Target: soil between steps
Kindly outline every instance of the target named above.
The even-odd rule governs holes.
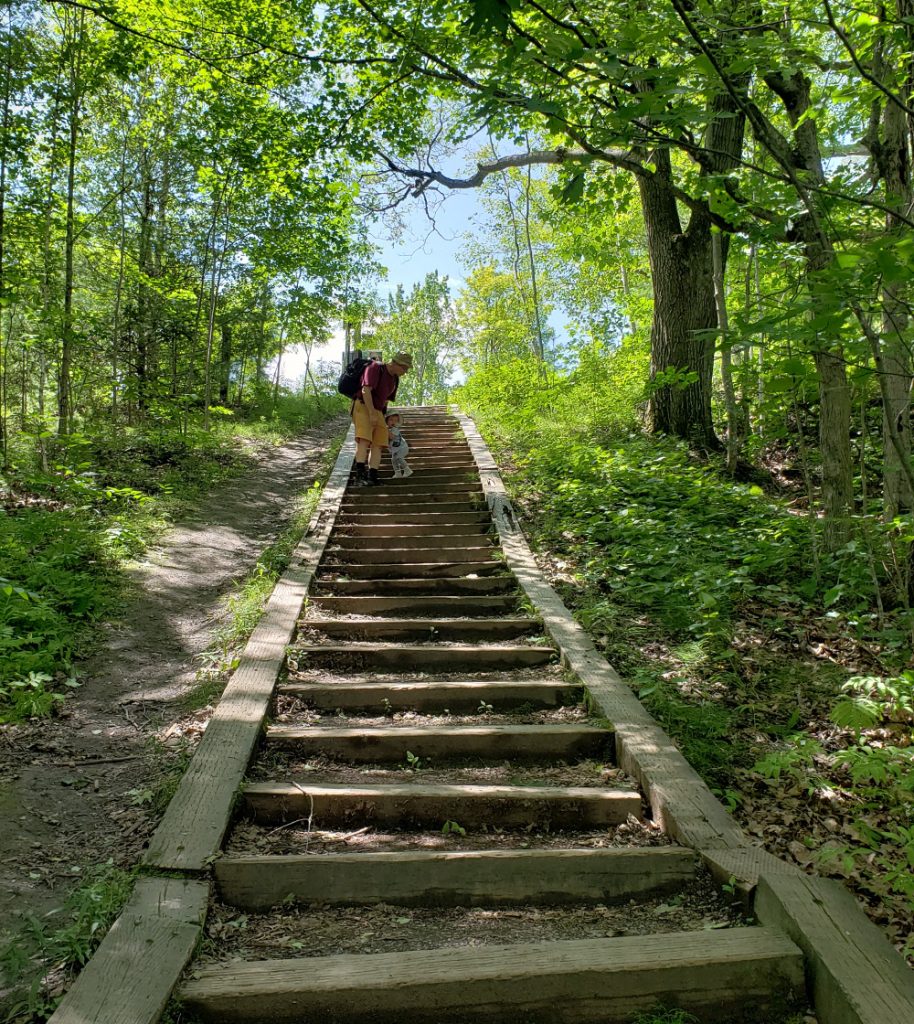
[[[265,828],[243,820],[235,825],[224,848],[225,856],[254,855],[364,853],[420,851],[444,852],[522,849],[569,849],[636,848],[674,845],[660,829],[650,822],[629,819],[626,823],[598,830],[582,831],[505,830],[497,827],[459,832],[427,831],[423,832],[382,830],[371,826],[353,830],[308,830],[304,822],[295,822],[276,828]]]
[[[701,877],[675,895],[647,898],[611,906],[495,908],[407,908],[387,905],[334,907],[331,914],[319,907],[279,909],[263,914],[240,914],[236,908],[217,903],[212,906],[206,929],[207,940],[197,964],[239,958],[250,960],[334,955],[344,953],[364,954],[434,948],[525,943],[719,929],[745,924],[739,911],[719,895],[708,877]]]

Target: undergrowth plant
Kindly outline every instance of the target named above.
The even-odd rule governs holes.
[[[488,368],[470,377],[458,395],[510,472],[504,477],[526,531],[549,565],[565,602],[728,809],[775,852],[849,881],[898,945],[914,953],[914,753],[914,672],[910,672],[912,616],[905,600],[887,601],[898,589],[892,560],[899,527],[862,514],[849,523],[847,540],[830,555],[820,543],[815,517],[798,514],[790,502],[728,476],[718,455],[693,452],[683,441],[644,434],[629,391],[613,392],[613,357],[603,362],[604,383],[551,372],[541,379],[524,363]],[[859,660],[880,665],[881,671],[862,676]]]
[[[336,400],[287,398],[278,402],[269,417],[256,413],[248,421],[232,413],[208,432],[192,425],[185,431],[166,424],[90,430],[44,441],[45,464],[14,460],[0,481],[0,722],[49,716],[74,685],[73,664],[91,650],[99,621],[115,616],[126,592],[125,564],[138,557],[173,517],[221,481],[241,471],[263,445],[275,443],[339,411]],[[278,542],[261,559],[261,590],[270,588],[274,570],[289,553]],[[250,614],[239,599],[239,620]]]
[[[7,976],[17,980],[15,988],[8,993],[4,1008],[7,1021],[43,1019],[52,1012],[59,991],[72,972],[88,960],[125,904],[132,890],[135,873],[126,871],[109,862],[87,870],[82,882],[67,898],[62,907],[40,917],[33,914],[25,916],[21,930],[0,950],[0,965]]]
[[[237,652],[252,632],[277,581],[289,565],[294,551],[304,535],[318,506],[323,490],[323,481],[336,459],[343,442],[341,438],[327,448],[317,478],[297,501],[290,522],[271,545],[264,550],[252,570],[236,586],[226,602],[227,617],[216,629],[213,645],[199,657],[201,664],[194,690],[187,700],[191,707],[205,706],[220,692],[226,676],[237,664]]]

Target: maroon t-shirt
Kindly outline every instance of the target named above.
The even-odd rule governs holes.
[[[390,373],[384,364],[373,361],[364,369],[357,398],[363,402],[362,389],[368,386],[372,391],[373,407],[384,415],[386,413],[387,405],[396,395],[399,379],[396,375]]]

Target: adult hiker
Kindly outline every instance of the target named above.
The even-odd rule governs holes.
[[[388,444],[388,430],[385,420],[388,404],[396,395],[400,377],[412,367],[412,355],[405,352],[399,352],[385,363],[374,361],[368,364],[363,372],[360,389],[353,402],[351,414],[355,426],[356,446],[356,483],[360,485],[379,485],[378,471],[383,447]]]

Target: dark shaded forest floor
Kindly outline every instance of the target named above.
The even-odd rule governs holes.
[[[210,709],[198,676],[229,613],[226,598],[291,521],[299,495],[323,474],[328,452],[346,427],[342,418],[337,417],[278,447],[269,448],[242,474],[219,486],[174,526],[131,572],[131,595],[119,619],[103,627],[103,641],[94,655],[77,669],[81,683],[56,717],[0,727],[0,948],[24,927],[31,932],[65,923],[62,902],[75,887],[98,880],[98,899],[116,898],[113,877],[133,865],[175,786],[194,739],[204,728]],[[13,979],[0,977],[0,1008]]]

